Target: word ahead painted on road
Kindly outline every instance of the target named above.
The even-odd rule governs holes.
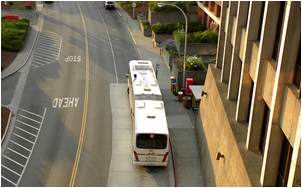
[[[68,98],[55,98],[53,101],[53,108],[68,108],[77,107],[79,101],[79,97],[77,98],[74,97],[70,98],[66,97]]]

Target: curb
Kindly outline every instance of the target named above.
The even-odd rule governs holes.
[[[35,39],[32,46],[30,51],[24,63],[17,69],[11,73],[0,79],[2,80],[12,75],[17,72],[24,67],[28,60],[31,55],[32,52],[36,42],[38,33],[39,33],[39,31],[38,29],[35,37]]]
[[[6,128],[2,138],[1,139],[1,145],[6,136],[7,131],[9,127],[10,122],[12,114],[12,110],[9,108],[3,105],[1,105],[1,107],[5,107],[6,108],[10,111],[9,116],[7,122]]]

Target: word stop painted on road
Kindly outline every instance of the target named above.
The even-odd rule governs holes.
[[[70,98],[66,97],[68,98],[55,98],[53,101],[53,108],[62,108],[77,107],[79,99],[79,97],[77,98],[74,97]]]

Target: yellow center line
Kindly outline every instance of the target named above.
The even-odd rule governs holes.
[[[80,135],[79,140],[76,157],[75,161],[71,178],[70,182],[69,187],[73,187],[75,182],[77,172],[80,158],[83,142],[85,130],[87,113],[88,100],[89,82],[89,59],[88,46],[88,42],[86,26],[83,14],[79,5],[78,2],[76,2],[80,12],[83,24],[84,29],[85,41],[86,60],[86,71],[85,90],[85,94],[84,105],[82,122]]]

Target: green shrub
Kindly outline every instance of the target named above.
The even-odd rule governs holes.
[[[142,24],[144,28],[151,28],[149,21],[142,21]]]
[[[192,33],[188,33],[187,38],[187,43],[217,43],[218,41],[218,31],[207,30],[203,32],[201,31],[200,31]],[[174,31],[173,35],[174,39],[180,42],[180,43],[184,43],[185,41],[185,34],[184,32],[180,32]]]
[[[3,16],[1,19],[1,47],[3,50],[12,51],[20,51],[20,50],[25,39],[27,35],[28,25],[29,27],[29,20],[27,19],[13,20],[5,20],[5,18]]]
[[[207,29],[206,26],[198,22],[189,22],[188,25],[188,33],[192,33],[200,31],[205,31]],[[179,22],[179,29],[184,29],[185,32],[185,22]]]
[[[157,23],[152,26],[151,29],[155,32],[153,33],[160,34],[173,34],[174,31],[180,29],[184,29],[185,32],[185,22],[179,22],[179,26],[178,27],[178,23],[171,23],[161,24]],[[197,22],[191,22],[189,23],[188,24],[188,33],[191,33],[199,31],[204,31],[206,28],[206,26]]]
[[[197,6],[197,2],[195,1],[186,1],[186,4],[189,6]]]
[[[152,31],[156,34],[173,34],[174,31],[177,30],[177,23],[169,23],[161,24],[157,23],[155,24],[151,27]]]
[[[217,43],[218,41],[218,31],[207,30],[201,33],[202,34],[198,33],[195,36],[195,41],[199,43]]]
[[[174,39],[180,42],[180,43],[184,43],[185,41],[185,32],[181,32],[179,33],[176,29],[173,33],[173,35]],[[187,33],[187,43],[194,43],[194,35],[191,33]]]

